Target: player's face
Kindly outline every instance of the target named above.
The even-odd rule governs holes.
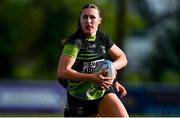
[[[80,22],[83,32],[88,36],[95,36],[96,34],[96,32],[100,23],[101,23],[101,17],[99,15],[99,11],[97,9],[93,8],[87,8],[83,9],[83,10],[80,17]]]

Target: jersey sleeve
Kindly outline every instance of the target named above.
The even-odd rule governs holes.
[[[74,58],[75,60],[81,47],[82,42],[81,39],[77,39],[69,38],[63,49],[63,53],[64,55]]]
[[[113,45],[114,43],[108,35],[106,35],[106,50],[110,49]]]
[[[100,34],[101,40],[102,38],[105,46],[106,51],[112,47],[114,43],[111,39],[106,33],[98,31],[99,36]]]

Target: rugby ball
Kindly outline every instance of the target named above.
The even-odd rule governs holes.
[[[95,72],[104,71],[106,72],[103,76],[111,77],[114,78],[110,81],[109,81],[112,85],[115,78],[116,78],[117,72],[115,68],[110,60],[104,60],[99,63],[98,64],[95,69]]]

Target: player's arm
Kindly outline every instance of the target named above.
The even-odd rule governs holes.
[[[99,85],[103,88],[108,88],[110,85],[108,81],[108,80],[113,79],[109,77],[105,77],[101,75],[105,72],[99,72],[92,74],[82,73],[78,72],[73,69],[72,68],[73,65],[75,61],[75,59],[73,58],[62,54],[62,56],[60,58],[58,66],[58,70],[57,74],[58,78],[69,80],[78,81],[83,81],[85,80],[92,81],[98,84]]]
[[[67,44],[64,48],[61,56],[59,62],[58,66],[57,73],[58,78],[67,80],[82,81],[87,80],[92,81],[98,83],[105,83],[103,82],[109,79],[110,78],[105,78],[103,77],[101,72],[96,73],[92,74],[82,73],[75,71],[77,70],[72,69],[72,67],[74,64],[76,60],[79,49],[78,46],[74,45]]]
[[[110,55],[113,60],[113,64],[116,70],[118,70],[126,66],[128,61],[127,60],[126,55],[124,53],[117,45],[113,44],[113,46],[108,50],[108,54]]]
[[[127,93],[127,92],[124,86],[122,85],[117,81],[116,82],[115,80],[114,85],[115,90],[121,93],[121,97],[124,97]]]
[[[127,61],[128,63],[126,56],[122,50],[117,46],[114,44],[108,51],[108,53],[112,58],[114,60],[113,64],[117,71],[118,70],[122,68],[127,65]],[[114,82],[114,86],[115,90],[121,93],[121,97],[125,96],[127,93],[126,89],[117,81],[119,80],[115,80]]]
[[[69,56],[62,54],[59,61],[57,74],[59,75],[56,75],[60,78],[62,78],[68,80],[81,81],[86,80],[90,80],[96,77],[93,76],[95,75],[93,74],[86,74],[78,72],[73,69],[72,68],[73,64],[75,63],[75,59]]]

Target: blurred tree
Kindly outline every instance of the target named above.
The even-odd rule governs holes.
[[[116,44],[120,47],[122,48],[125,37],[125,31],[126,17],[126,7],[127,3],[126,5],[126,0],[119,0],[115,1],[117,2],[117,14],[116,19],[117,17],[116,33]]]
[[[8,62],[11,62],[10,53],[8,49],[7,48],[7,40],[9,40],[8,30],[6,26],[5,27],[5,23],[4,25],[2,20],[1,22],[2,19],[0,19],[0,76],[4,78],[11,77],[11,73],[12,69],[11,70],[12,66],[11,63]],[[8,53],[10,54],[7,54]]]
[[[89,0],[85,1],[79,0],[75,1],[69,0],[37,0],[2,0],[0,3],[0,58],[1,56],[0,67],[1,71],[0,74],[0,78],[5,78],[30,79],[52,79],[56,78],[56,70],[58,62],[59,57],[62,49],[61,43],[61,39],[65,38],[71,34],[76,30],[77,23],[80,11],[82,6],[88,3],[94,3],[98,5],[102,10],[104,19],[101,27],[104,31],[108,31],[110,35],[114,36],[114,30],[110,30],[114,28],[114,17],[115,11],[113,6],[111,0],[106,0],[102,2]]]
[[[116,37],[115,44],[122,49],[123,49],[123,45],[125,37],[125,32],[126,16],[126,0],[118,0],[114,1],[116,2],[116,12],[117,10],[116,15],[116,25],[115,29],[116,35],[115,33]],[[119,80],[119,81],[123,79],[123,72],[122,68],[119,72],[118,70],[117,78],[121,78],[117,80]]]
[[[179,40],[180,36],[180,29],[179,31],[180,23],[180,19],[179,15],[180,11],[180,5],[178,0],[176,1],[174,0],[174,1],[170,3],[176,2],[178,2],[173,5],[171,5],[171,7],[175,7],[160,14],[164,14],[155,19],[151,20],[151,35],[154,39],[154,43],[155,45],[153,51],[154,52],[150,55],[146,57],[148,58],[142,62],[149,68],[152,81],[153,81],[163,82],[166,74],[170,78],[165,80],[168,82],[171,82],[178,83],[179,79],[178,80],[179,75],[180,63],[179,64],[180,56],[179,52],[180,50],[179,46],[180,42]],[[171,9],[174,9],[174,11],[171,11]],[[152,14],[150,13],[148,14],[152,16]],[[169,4],[166,6],[169,7]]]

